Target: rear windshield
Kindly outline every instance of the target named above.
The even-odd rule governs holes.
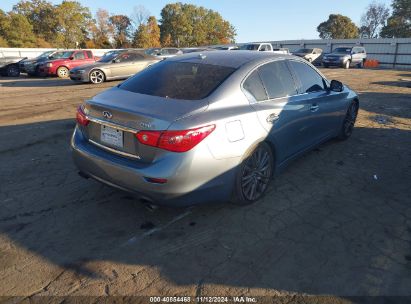
[[[243,45],[238,48],[241,50],[258,50],[259,44],[245,44],[247,45]]]
[[[137,74],[120,85],[120,88],[126,90],[137,93],[168,98],[190,100],[199,100],[205,98],[210,94],[229,76],[235,71],[235,68],[206,64],[182,62],[171,62],[163,61],[152,66]]]
[[[337,48],[332,52],[336,53],[340,53],[349,54],[351,53],[351,48]]]

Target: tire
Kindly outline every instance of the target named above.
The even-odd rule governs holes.
[[[100,70],[92,70],[89,75],[89,79],[91,83],[95,84],[99,84],[104,82],[105,80],[105,73]]]
[[[364,66],[365,60],[363,60],[356,66],[359,68],[364,68]]]
[[[69,72],[68,68],[62,66],[57,69],[57,76],[60,78],[68,78],[69,76]]]
[[[243,160],[239,167],[236,175],[233,196],[231,202],[237,205],[247,205],[253,203],[259,199],[265,194],[274,171],[274,159],[272,151],[268,143],[262,142],[252,151],[252,153]]]
[[[352,61],[348,60],[343,64],[343,68],[345,69],[349,69],[350,67],[351,62]]]
[[[9,77],[19,77],[20,75],[20,70],[18,66],[14,65],[11,65],[7,67],[6,71],[6,75]]]
[[[324,68],[329,68],[329,65],[327,64],[323,64]]]
[[[338,138],[341,140],[345,140],[349,138],[352,134],[354,126],[358,113],[358,103],[354,100],[350,105],[345,116]]]

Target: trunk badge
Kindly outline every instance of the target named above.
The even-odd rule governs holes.
[[[104,117],[108,119],[110,119],[114,116],[108,111],[104,111],[102,112]]]

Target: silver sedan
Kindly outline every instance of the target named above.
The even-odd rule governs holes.
[[[70,76],[71,80],[79,82],[90,82],[96,84],[109,80],[116,80],[125,79],[131,76],[149,66],[159,61],[160,59],[146,54],[142,51],[122,50],[113,51],[103,57],[99,60],[91,64],[79,66],[70,70]]]
[[[352,133],[359,106],[359,97],[350,88],[335,80],[330,82],[313,65],[298,57],[262,52],[250,52],[211,51],[204,53],[193,53],[167,59],[144,70],[119,85],[101,93],[79,106],[77,113],[77,123],[71,142],[73,158],[81,176],[94,179],[111,186],[134,193],[147,203],[175,205],[190,205],[213,201],[231,201],[241,205],[252,203],[263,196],[274,173],[305,152],[332,138],[347,139]]]

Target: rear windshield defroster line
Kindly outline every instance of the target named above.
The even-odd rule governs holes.
[[[127,80],[118,87],[121,89],[142,94],[175,99],[190,100],[199,100],[207,97],[233,73],[236,69],[229,67],[216,65],[186,62],[171,62],[163,61],[152,66],[146,69]]]

